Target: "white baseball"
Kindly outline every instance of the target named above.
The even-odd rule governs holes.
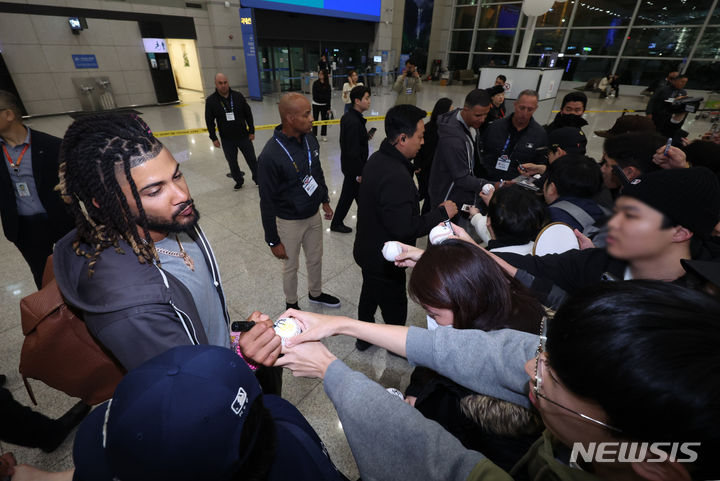
[[[443,224],[435,227],[431,230],[429,236],[429,240],[431,244],[436,245],[442,243],[444,240],[453,235],[452,230],[447,226]]]
[[[389,241],[384,244],[382,251],[383,256],[386,260],[390,262],[394,262],[396,257],[402,253],[402,249],[399,243],[393,241]]]
[[[481,190],[484,195],[488,195],[495,190],[494,186],[493,185],[488,183],[488,184],[483,185],[482,190]]]
[[[275,331],[281,338],[281,342],[284,347],[285,341],[290,338],[301,333],[302,331],[296,319],[291,317],[286,318],[281,318],[276,321],[275,322],[273,327]]]

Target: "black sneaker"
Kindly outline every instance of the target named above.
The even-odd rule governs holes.
[[[243,186],[243,183],[236,183],[233,189],[236,191],[240,190]]]
[[[334,232],[343,233],[351,233],[353,229],[343,224],[338,224],[340,225],[331,225],[330,230]]]
[[[233,177],[232,173],[228,173],[227,172],[226,177],[231,178]]]
[[[314,297],[308,293],[309,301],[312,303],[320,304],[324,305],[328,307],[340,307],[341,303],[339,299],[335,297],[325,293],[321,293],[318,297]]]
[[[286,309],[290,309],[290,308],[298,310],[300,310],[298,303],[299,302],[291,303],[287,303],[286,301]]]
[[[372,344],[362,340],[358,339],[355,343],[355,346],[358,351],[364,351],[368,349],[368,348],[372,346]]]

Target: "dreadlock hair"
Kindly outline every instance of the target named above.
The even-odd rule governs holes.
[[[113,246],[117,253],[125,254],[118,241],[123,240],[129,244],[141,263],[160,262],[148,229],[147,218],[135,183],[130,172],[131,168],[142,164],[158,155],[164,146],[154,137],[149,127],[139,116],[132,114],[100,114],[79,118],[68,128],[60,148],[59,183],[57,189],[74,219],[77,229],[77,238],[73,244],[76,254],[90,259],[88,276],[93,276],[95,264],[103,250]],[[131,189],[138,211],[138,216],[133,214],[118,181],[123,174]],[[92,250],[83,250],[81,242],[91,246]],[[138,223],[142,229],[143,237],[139,234]]]

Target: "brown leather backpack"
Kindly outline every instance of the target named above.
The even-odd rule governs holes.
[[[73,397],[78,397],[86,403],[92,405],[98,404],[112,397],[115,388],[126,372],[115,358],[92,337],[79,313],[65,303],[54,277],[52,265],[52,255],[46,263],[41,290],[22,298],[20,303],[22,328],[25,339],[22,347],[19,368],[32,402],[37,403],[27,378],[34,378]]]

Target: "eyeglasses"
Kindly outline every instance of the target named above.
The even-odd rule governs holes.
[[[543,355],[545,354],[545,348],[546,336],[541,331],[540,339],[535,360],[535,379],[533,388],[533,392],[537,398],[542,398],[550,403],[586,420],[616,432],[622,432],[622,430],[607,424],[563,405],[554,401],[541,392],[542,383],[545,373],[547,361]],[[546,321],[546,318],[543,318],[541,330],[542,331]]]

